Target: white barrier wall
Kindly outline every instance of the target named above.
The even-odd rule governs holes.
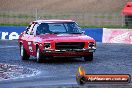
[[[103,33],[102,42],[105,43],[121,43],[132,44],[132,29],[113,29],[103,28]]]

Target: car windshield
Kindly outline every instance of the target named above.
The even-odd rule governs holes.
[[[55,34],[62,33],[78,34],[81,34],[83,32],[79,29],[82,29],[74,22],[66,22],[64,23],[41,23],[37,28],[37,29],[36,33],[39,34],[51,33]]]

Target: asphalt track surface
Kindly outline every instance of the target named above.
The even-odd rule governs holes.
[[[71,87],[81,87],[77,85],[75,78],[75,76],[77,69],[79,66],[83,66],[86,70],[87,74],[128,74],[132,75],[132,45],[130,44],[107,44],[97,43],[97,49],[95,53],[94,54],[94,60],[91,62],[86,62],[82,59],[84,58],[50,58],[50,59],[43,63],[37,63],[35,57],[31,57],[29,61],[23,61],[20,59],[19,52],[19,48],[17,44],[17,41],[10,41],[6,40],[2,41],[0,39],[0,63],[5,63],[15,65],[24,66],[22,67],[32,68],[40,71],[40,73],[39,74],[32,77],[21,78],[13,79],[8,80],[0,81],[0,88],[38,88],[53,87],[53,86],[58,88],[59,87],[63,87],[68,86],[68,88]],[[104,84],[91,84],[87,85],[87,87],[92,88],[117,88],[132,88],[132,84],[131,83],[129,84]]]

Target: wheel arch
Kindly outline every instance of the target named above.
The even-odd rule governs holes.
[[[20,42],[19,41],[19,45],[22,45],[24,43]]]
[[[19,42],[18,44],[19,48],[22,44],[23,46],[23,42]]]

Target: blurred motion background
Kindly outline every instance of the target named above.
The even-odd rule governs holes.
[[[31,22],[31,21],[39,19],[71,19],[77,21],[83,27],[123,27],[125,26],[124,17],[121,13],[122,10],[124,6],[128,1],[132,1],[132,0],[0,0],[0,25],[24,25],[24,26]]]

